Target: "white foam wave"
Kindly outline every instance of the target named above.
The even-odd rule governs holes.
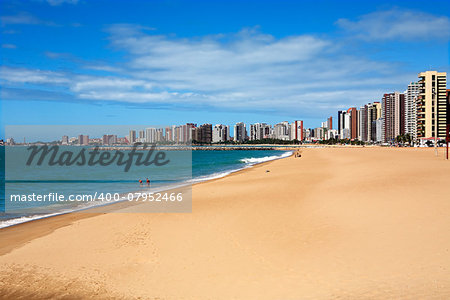
[[[188,180],[187,182],[192,183],[196,183],[211,180],[221,178],[226,176],[230,174],[238,171],[242,169],[243,168],[238,168],[240,169],[237,169],[221,172],[214,173],[209,175],[201,176]]]
[[[268,161],[284,158],[289,156],[293,153],[290,151],[286,152],[284,152],[284,153],[278,156],[268,156],[257,158],[251,157],[253,158],[244,158],[240,160],[242,162],[248,164],[252,164],[262,163]]]
[[[48,214],[42,215],[37,215],[25,216],[17,218],[10,219],[3,221],[0,222],[0,229],[19,224],[39,219],[41,219],[54,216],[64,214],[68,212],[59,212],[57,213]]]
[[[215,173],[208,175],[197,177],[175,185],[168,186],[164,186],[147,190],[147,192],[158,192],[188,185],[194,183],[202,182],[215,179],[221,178],[233,173],[252,166],[256,164],[287,157],[291,155],[293,151],[288,151],[276,156],[267,156],[259,158],[246,158],[239,160],[247,165],[236,169],[220,172]],[[17,218],[0,221],[0,228],[3,228],[39,219],[42,219],[67,213],[80,211],[94,207],[102,206],[127,200],[126,196],[122,196],[119,200],[106,203],[100,203],[95,201],[87,203],[81,207],[79,207],[72,209],[67,209],[59,212],[41,215],[37,215],[25,216]]]

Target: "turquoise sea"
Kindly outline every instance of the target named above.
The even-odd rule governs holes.
[[[67,195],[74,194],[117,193],[123,195],[130,192],[141,191],[160,191],[176,186],[192,184],[198,182],[222,177],[233,172],[267,161],[282,158],[290,155],[290,151],[266,150],[232,150],[228,151],[208,150],[184,151],[165,151],[166,158],[171,162],[163,166],[133,166],[125,173],[123,166],[112,165],[102,166],[61,166],[57,165],[49,166],[45,160],[41,166],[32,163],[29,167],[24,163],[29,157],[30,150],[23,146],[14,146],[12,147],[0,147],[5,154],[0,156],[1,164],[6,166],[4,170],[0,169],[5,179],[2,185],[2,193],[0,207],[4,210],[0,214],[0,228],[36,219],[83,209],[97,205],[97,203],[62,203],[22,202],[16,203],[9,200],[11,195],[16,194],[22,195],[55,193]],[[60,151],[79,151],[83,147],[61,146]],[[145,182],[148,177],[152,186],[148,189]],[[144,182],[143,187],[138,183],[139,178]],[[37,162],[38,155],[34,161]],[[86,151],[90,150],[86,146]]]

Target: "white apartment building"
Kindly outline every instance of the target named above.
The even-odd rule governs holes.
[[[228,140],[229,133],[229,126],[224,125],[220,124],[218,124],[214,126],[212,130],[212,142],[215,143],[219,143],[224,142]]]
[[[286,140],[290,140],[290,124],[286,121],[284,121],[280,123],[274,125],[274,133],[273,131],[274,137],[275,139]]]
[[[245,123],[241,122],[239,122],[235,124],[234,129],[234,141],[238,142],[242,142],[246,140],[247,136],[247,132]]]
[[[407,90],[405,92],[405,134],[409,134],[414,140],[417,138],[417,106],[416,102],[419,95],[419,82],[411,82],[408,86]]]

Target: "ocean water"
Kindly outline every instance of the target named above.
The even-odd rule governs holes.
[[[117,193],[122,194],[138,191],[160,191],[177,186],[188,185],[199,182],[222,177],[233,172],[264,162],[289,156],[292,152],[273,150],[234,150],[226,151],[208,150],[186,151],[165,151],[171,163],[161,167],[147,166],[137,167],[133,165],[128,172],[124,172],[123,167],[115,165],[91,167],[87,166],[48,166],[45,162],[40,166],[27,166],[23,163],[29,152],[26,147],[16,146],[14,147],[1,147],[5,154],[0,156],[1,163],[5,165],[5,169],[0,168],[1,175],[5,177],[0,203],[0,209],[4,209],[0,214],[0,228],[36,219],[88,208],[100,204],[96,202],[84,203],[74,202],[54,203],[50,204],[38,202],[12,202],[8,200],[11,194],[45,194],[52,192],[65,195],[74,194]],[[151,180],[151,189],[145,186],[146,177]],[[144,180],[144,186],[139,186],[138,179]],[[68,145],[67,148],[61,147],[61,151],[71,149]]]

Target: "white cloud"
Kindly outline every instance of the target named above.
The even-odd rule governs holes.
[[[9,49],[15,49],[17,48],[16,45],[12,44],[2,44],[2,48]]]
[[[450,19],[446,16],[438,16],[427,13],[403,9],[390,9],[392,10],[381,11],[370,13],[359,17],[355,22],[348,19],[339,19],[336,24],[350,33],[355,35],[359,38],[367,40],[392,40],[396,39],[409,41],[433,39],[440,39],[446,42],[450,37]]]
[[[4,66],[0,68],[0,79],[5,81],[9,83],[36,84],[66,84],[70,81],[64,74],[57,72],[42,70],[37,70],[21,68],[13,68]]]
[[[72,85],[71,90],[78,92],[94,91],[103,90],[107,90],[110,94],[110,92],[126,90],[131,90],[135,88],[140,88],[146,90],[150,90],[152,87],[152,83],[141,80],[135,80],[123,78],[105,77],[82,76],[77,78],[76,82]]]
[[[22,12],[15,15],[5,16],[1,16],[0,18],[2,26],[11,25],[41,25],[52,26],[56,26],[56,24],[52,22],[42,20],[30,14],[25,12]]]
[[[109,29],[111,45],[125,53],[125,61],[115,64],[78,60],[81,67],[77,74],[5,67],[0,70],[0,77],[7,85],[36,84],[53,85],[79,99],[153,105],[168,105],[185,108],[210,107],[217,110],[223,109],[241,111],[267,111],[300,115],[321,115],[325,111],[379,100],[385,88],[407,83],[417,75],[396,73],[393,63],[385,63],[347,54],[344,49],[329,40],[309,35],[297,35],[278,39],[254,29],[247,29],[235,34],[186,38],[158,35],[144,27],[125,25],[115,25]],[[55,59],[66,58],[58,54],[47,54]]]

